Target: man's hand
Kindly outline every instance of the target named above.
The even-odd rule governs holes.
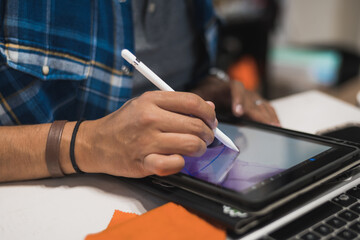
[[[260,97],[257,93],[246,90],[241,82],[232,80],[230,82],[231,95],[232,103],[232,111],[234,115],[239,117],[245,115],[249,116],[252,119],[256,121],[278,126],[280,126],[279,120],[273,107],[265,100]]]
[[[137,98],[129,101],[121,108],[115,112],[97,120],[85,121],[80,125],[75,142],[75,159],[80,169],[85,172],[102,173],[127,177],[142,177],[153,174],[166,175],[180,171],[185,164],[182,155],[191,156],[201,156],[206,150],[207,145],[213,141],[214,135],[213,130],[217,125],[213,103],[204,101],[197,95],[190,93],[155,91],[157,92],[148,92]],[[50,177],[45,160],[45,150],[48,133],[51,124],[40,124],[36,125],[10,126],[0,126],[0,182],[33,179]],[[60,164],[62,171],[67,175],[75,172],[70,161],[69,152],[71,137],[76,122],[69,122],[65,125],[60,144]]]
[[[215,103],[218,112],[232,112],[234,115],[239,117],[244,115],[256,121],[268,124],[279,126],[280,124],[274,109],[268,102],[260,97],[257,93],[246,90],[241,82],[233,80],[226,82],[220,80],[213,76],[207,76],[195,89],[191,90],[206,100],[209,100]]]
[[[214,105],[206,102],[196,95],[191,93],[154,91],[146,93],[135,99],[129,101],[117,111],[103,118],[93,121],[86,121],[80,125],[75,150],[75,156],[81,170],[88,172],[99,172],[128,177],[142,177],[153,174],[162,175],[172,174],[182,170],[185,161],[181,155],[192,156],[200,156],[206,151],[206,147],[213,141],[214,137],[212,129],[217,126],[217,121],[215,116]]]

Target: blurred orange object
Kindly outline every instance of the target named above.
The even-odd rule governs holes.
[[[230,67],[228,71],[230,78],[239,81],[243,83],[244,87],[248,90],[254,91],[258,90],[259,86],[259,79],[256,62],[255,61],[252,57],[248,56],[246,56],[231,66]]]
[[[207,222],[196,215],[191,213],[181,206],[173,203],[168,203],[141,215],[137,215],[132,213],[126,213],[116,210],[107,228],[103,232],[88,235],[85,240],[97,240],[134,239],[167,239],[171,240],[190,239],[208,239],[213,240],[226,239],[226,234],[225,230],[216,227]]]

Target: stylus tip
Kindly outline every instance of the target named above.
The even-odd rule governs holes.
[[[228,147],[233,150],[237,152],[241,152],[239,150],[233,142],[227,142],[227,147]]]

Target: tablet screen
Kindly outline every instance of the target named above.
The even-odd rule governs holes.
[[[256,128],[251,126],[236,126],[222,123],[218,126],[225,134],[231,138],[240,150],[240,153],[233,151],[217,141],[210,145],[204,155],[200,157],[185,157],[185,166],[181,172],[195,178],[231,189],[235,191],[244,193],[248,192],[277,179],[286,171],[290,169],[297,168],[315,161],[319,155],[332,149],[332,145],[295,137]]]

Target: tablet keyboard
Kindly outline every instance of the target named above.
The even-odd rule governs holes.
[[[337,240],[360,239],[360,185],[353,188],[318,207],[301,217],[295,220],[276,231],[272,233],[267,237],[263,238],[265,240],[292,239],[313,240],[323,239],[332,240]]]

